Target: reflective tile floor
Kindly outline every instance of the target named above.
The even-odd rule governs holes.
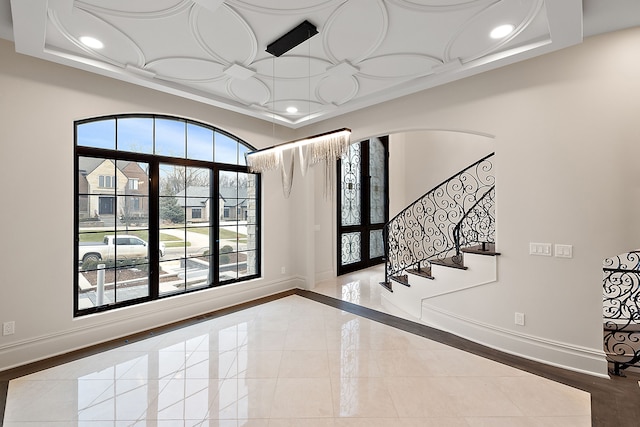
[[[291,295],[206,320],[11,380],[8,387],[4,426],[134,426],[315,427],[408,427],[545,426],[569,427],[590,425],[590,394],[445,345],[298,295]]]
[[[385,313],[415,322],[419,322],[419,320],[382,299],[381,294],[383,289],[379,282],[384,281],[384,265],[379,265],[324,281],[316,284],[312,291],[315,292]]]

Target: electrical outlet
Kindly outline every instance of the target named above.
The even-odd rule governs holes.
[[[3,336],[15,334],[15,323],[14,321],[10,321],[8,322],[4,322],[3,325]]]
[[[523,313],[515,312],[515,324],[517,325],[524,326],[525,324],[525,314]]]
[[[286,273],[286,269],[283,265],[281,268],[281,274],[285,274]]]

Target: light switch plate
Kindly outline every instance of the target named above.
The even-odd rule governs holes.
[[[536,243],[530,242],[529,253],[530,255],[543,256],[552,256],[552,244],[550,243]]]
[[[572,258],[572,245],[560,244],[555,244],[554,252],[556,257],[565,258]]]

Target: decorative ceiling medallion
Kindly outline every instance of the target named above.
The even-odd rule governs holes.
[[[247,22],[235,11],[224,3],[215,13],[195,4],[189,17],[190,30],[200,46],[208,53],[219,61],[225,64],[236,63],[247,66],[255,60],[258,50],[258,44],[255,34]]]
[[[445,12],[486,6],[501,0],[459,0],[455,1],[451,0],[387,0],[388,2],[393,3],[405,8],[425,12]]]
[[[146,65],[145,69],[150,70],[156,73],[158,78],[174,81],[205,82],[218,77],[223,73],[224,67],[222,64],[209,60],[197,58],[186,58],[174,57],[172,58],[165,58],[150,62]]]
[[[226,3],[243,9],[261,13],[288,15],[304,15],[343,3],[346,0],[256,0],[252,1],[248,0],[227,0]]]
[[[430,74],[434,66],[443,64],[439,59],[426,55],[410,54],[393,54],[369,58],[359,63],[360,75],[364,75],[370,78],[395,79],[400,79],[413,78]]]
[[[115,16],[138,19],[155,19],[173,15],[178,13],[187,8],[191,7],[193,3],[191,0],[157,0],[151,1],[109,0],[109,7],[105,7],[105,0],[76,0],[73,5],[78,8],[99,14]]]
[[[227,86],[227,92],[236,99],[246,105],[258,105],[262,106],[266,105],[270,98],[271,93],[268,87],[260,80],[252,77],[245,80],[233,79],[229,79]]]
[[[324,48],[328,56],[335,64],[346,60],[353,64],[357,63],[368,56],[378,48],[387,34],[389,22],[387,11],[383,0],[350,0],[339,7],[328,19],[322,32]],[[349,43],[344,42],[349,39]]]
[[[464,63],[478,59],[495,52],[515,38],[538,16],[545,0],[506,0],[494,4],[477,13],[463,25],[458,33],[450,40],[445,49],[443,58],[445,63],[454,58],[461,58]],[[488,36],[492,28],[486,24],[495,22],[514,24],[516,28],[509,36],[499,40],[492,39]],[[548,27],[545,27],[544,33],[537,34],[537,39],[549,38]]]
[[[68,13],[62,13],[58,10],[47,9],[47,14],[51,27],[46,31],[55,31],[74,46],[95,59],[121,67],[130,64],[142,68],[145,62],[144,54],[134,41],[125,34],[93,14],[77,9]],[[89,48],[78,39],[84,35],[89,35],[100,40],[110,40],[99,50]]]
[[[357,95],[359,88],[358,80],[352,76],[336,75],[324,77],[318,84],[316,90],[316,97],[321,100],[324,104],[329,104],[340,105],[345,103],[352,99]]]

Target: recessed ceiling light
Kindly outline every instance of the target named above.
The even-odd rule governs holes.
[[[506,25],[501,25],[493,29],[490,34],[490,37],[494,39],[500,39],[505,37],[512,33],[515,28],[515,26],[511,24],[504,24]]]
[[[101,41],[93,37],[87,36],[81,36],[79,40],[86,46],[95,49],[101,49],[105,46],[104,45]]]
[[[290,106],[286,108],[286,111],[289,113],[294,114],[292,113],[297,113],[298,111],[298,109],[294,106]]]

